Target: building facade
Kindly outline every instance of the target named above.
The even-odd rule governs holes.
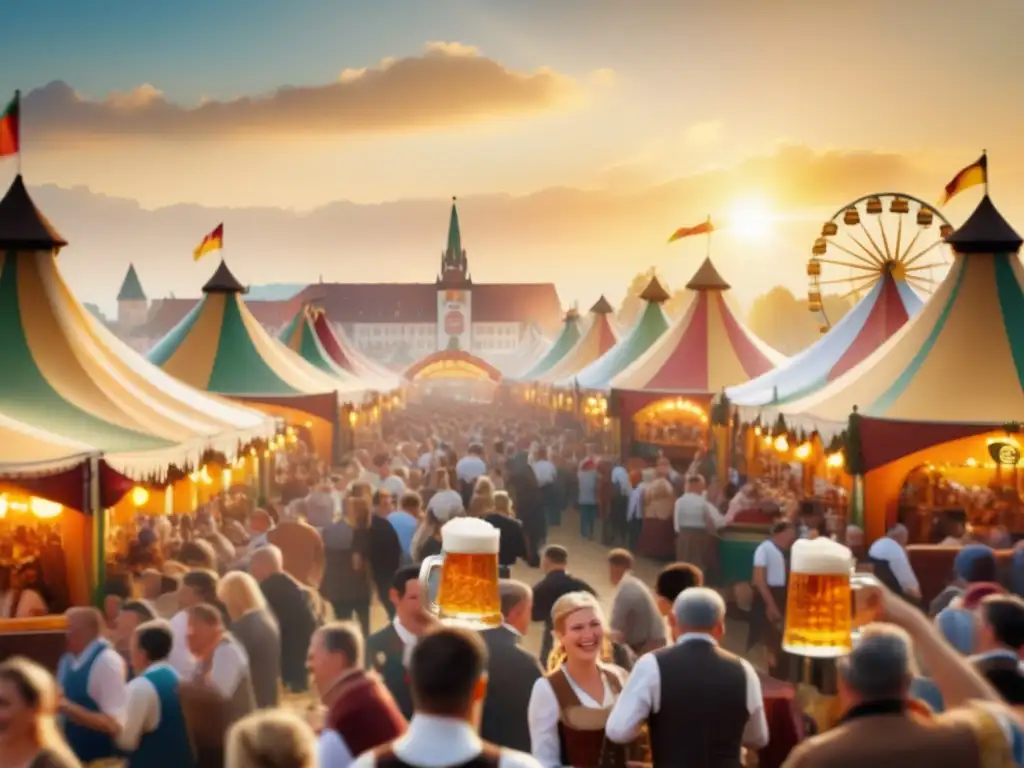
[[[306,302],[322,306],[330,322],[362,351],[378,361],[400,368],[440,349],[456,346],[500,365],[502,358],[513,356],[522,343],[538,331],[553,335],[560,327],[563,313],[555,286],[550,283],[473,283],[467,252],[463,245],[457,202],[453,199],[449,217],[446,243],[433,282],[414,283],[318,283],[307,285],[282,285],[255,287],[253,294],[287,294],[291,298],[274,300],[247,300],[247,305],[259,321],[272,332],[278,332]],[[116,332],[136,348],[145,351],[168,333],[195,305],[198,299],[158,299],[147,303],[135,267],[130,267],[119,297]]]

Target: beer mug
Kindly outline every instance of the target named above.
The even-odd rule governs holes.
[[[854,631],[875,618],[856,606],[855,599],[859,591],[866,587],[878,586],[878,581],[871,574],[853,573],[854,559],[850,549],[827,538],[821,537],[812,540],[800,539],[792,545],[784,632],[782,646],[787,653],[816,658],[836,658],[847,654],[853,649]]]
[[[498,556],[500,540],[500,530],[482,519],[464,517],[451,520],[442,527],[442,555],[427,557],[420,569],[421,592],[425,597],[426,607],[444,623],[478,629],[499,626],[503,619],[500,606]],[[435,600],[429,597],[431,577],[435,569],[440,571]]]

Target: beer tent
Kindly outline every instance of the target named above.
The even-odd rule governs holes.
[[[203,298],[148,354],[149,360],[174,377],[196,388],[230,397],[310,430],[318,455],[324,458],[340,458],[343,423],[339,413],[341,403],[361,403],[364,395],[363,387],[351,380],[346,381],[319,369],[289,349],[265,330],[246,307],[243,297],[245,290],[222,260],[213,275],[203,288]]]
[[[517,378],[522,381],[534,381],[547,372],[566,356],[573,348],[581,337],[581,324],[578,309],[572,308],[565,315],[561,332],[544,355],[519,376]]]
[[[600,358],[618,343],[619,335],[609,320],[613,309],[603,295],[590,310],[590,317],[578,340],[568,352],[545,372],[537,376],[538,383],[552,384],[581,371]]]

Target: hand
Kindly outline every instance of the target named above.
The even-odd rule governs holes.
[[[882,620],[902,627],[906,629],[922,618],[922,614],[914,606],[895,594],[887,587],[878,580],[874,583],[859,590],[857,597],[858,609],[857,614],[864,612],[872,616],[872,620]]]
[[[783,622],[783,617],[776,605],[772,601],[766,605],[766,614],[770,622],[778,624]]]

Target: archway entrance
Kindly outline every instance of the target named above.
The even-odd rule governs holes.
[[[427,356],[406,369],[404,376],[410,385],[410,398],[416,400],[438,398],[481,403],[492,402],[502,377],[499,370],[484,360],[461,350],[443,350]]]

